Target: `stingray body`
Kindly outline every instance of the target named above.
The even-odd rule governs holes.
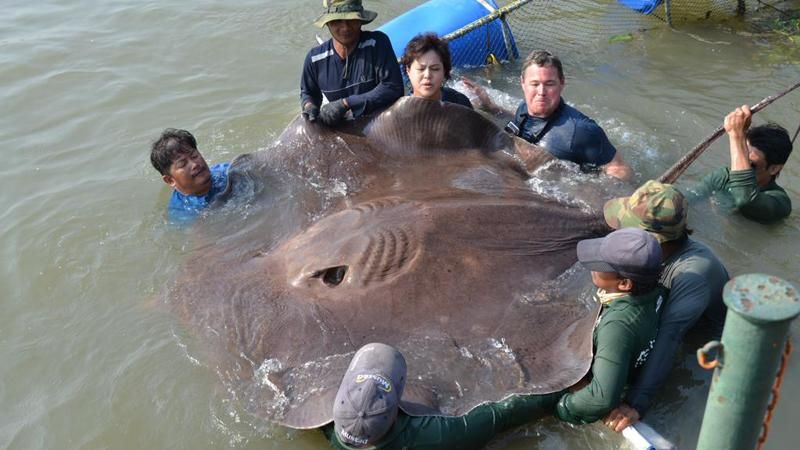
[[[402,408],[410,414],[462,415],[482,402],[497,401],[515,393],[550,393],[570,386],[588,372],[592,353],[592,331],[599,307],[578,295],[589,284],[588,273],[575,269],[577,240],[605,234],[608,230],[596,212],[539,195],[529,185],[529,171],[551,159],[545,151],[508,136],[479,114],[459,106],[406,97],[372,121],[354,122],[337,131],[295,120],[270,149],[242,156],[232,164],[226,208],[249,208],[248,217],[236,225],[234,212],[225,216],[229,232],[193,253],[177,279],[169,304],[198,334],[223,379],[251,412],[272,422],[295,428],[313,428],[331,421],[332,401],[352,353],[367,342],[381,342],[396,346],[407,356],[409,375]]]

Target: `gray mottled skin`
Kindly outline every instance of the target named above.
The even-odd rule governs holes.
[[[402,408],[411,414],[461,415],[485,401],[497,401],[513,393],[550,393],[571,385],[585,374],[591,362],[591,334],[598,307],[577,295],[589,285],[588,273],[571,268],[576,261],[576,241],[608,232],[599,214],[542,197],[528,186],[529,172],[551,159],[543,150],[509,137],[481,115],[463,107],[407,97],[376,118],[352,123],[336,131],[296,119],[270,149],[242,156],[233,163],[226,200],[214,213],[224,232],[199,224],[206,243],[190,254],[171,291],[169,306],[195,331],[214,368],[251,412],[272,422],[295,428],[314,428],[330,421],[333,397],[352,353],[366,343],[378,341],[398,347],[408,359],[409,377]]]

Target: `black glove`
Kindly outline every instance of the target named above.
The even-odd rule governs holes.
[[[315,122],[320,113],[320,111],[318,107],[312,103],[307,103],[303,111],[302,110],[302,115],[304,119],[310,122]]]
[[[343,98],[323,105],[320,111],[319,117],[324,124],[328,126],[333,126],[337,125],[343,121],[347,112],[348,108],[344,103]]]

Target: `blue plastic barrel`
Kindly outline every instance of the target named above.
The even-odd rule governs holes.
[[[389,35],[396,57],[401,57],[408,42],[419,33],[433,32],[440,36],[449,34],[491,13],[485,4],[498,8],[494,0],[429,0],[383,25],[377,29]],[[504,40],[501,21],[497,19],[449,43],[453,67],[485,65],[491,53],[500,60],[510,60]],[[508,33],[514,58],[519,56],[509,28]]]

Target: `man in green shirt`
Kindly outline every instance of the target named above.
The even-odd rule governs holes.
[[[519,426],[532,420],[552,413],[554,405],[563,392],[541,395],[513,395],[502,401],[480,405],[464,416],[454,417],[432,416],[409,416],[399,409],[406,379],[406,363],[401,353],[387,344],[373,343],[364,346],[356,352],[344,376],[335,400],[333,411],[334,422],[323,427],[323,432],[332,448],[344,450],[369,448],[392,450],[481,449],[498,433]]]
[[[702,243],[689,237],[691,230],[687,227],[688,202],[681,192],[671,185],[651,180],[640,187],[630,196],[609,200],[604,207],[605,220],[611,228],[637,227],[651,234],[660,243],[663,259],[659,284],[668,291],[668,299],[659,313],[658,330],[655,344],[646,361],[626,395],[625,400],[604,419],[604,423],[618,432],[639,420],[644,414],[670,374],[676,353],[683,338],[690,329],[700,324],[715,338],[720,337],[725,318],[726,309],[722,299],[722,290],[729,277],[727,270],[710,248]]]
[[[786,130],[777,124],[772,123],[750,128],[752,113],[746,104],[726,116],[724,126],[729,140],[731,167],[723,167],[713,171],[704,177],[698,186],[693,189],[698,196],[707,196],[713,192],[722,193],[730,197],[733,206],[744,216],[752,220],[763,223],[775,222],[788,216],[792,208],[790,199],[784,190],[775,181],[779,175],[792,150],[792,143]]]
[[[658,319],[657,310],[663,300],[661,290],[657,287],[662,255],[658,241],[650,234],[640,228],[625,228],[613,232],[603,238],[580,241],[577,248],[578,260],[591,271],[592,281],[598,288],[596,298],[602,305],[599,321],[594,331],[594,357],[589,375],[590,379],[584,386],[562,396],[557,404],[556,415],[559,419],[578,424],[591,423],[604,417],[621,402],[623,390],[632,373],[643,365],[654,343]]]

